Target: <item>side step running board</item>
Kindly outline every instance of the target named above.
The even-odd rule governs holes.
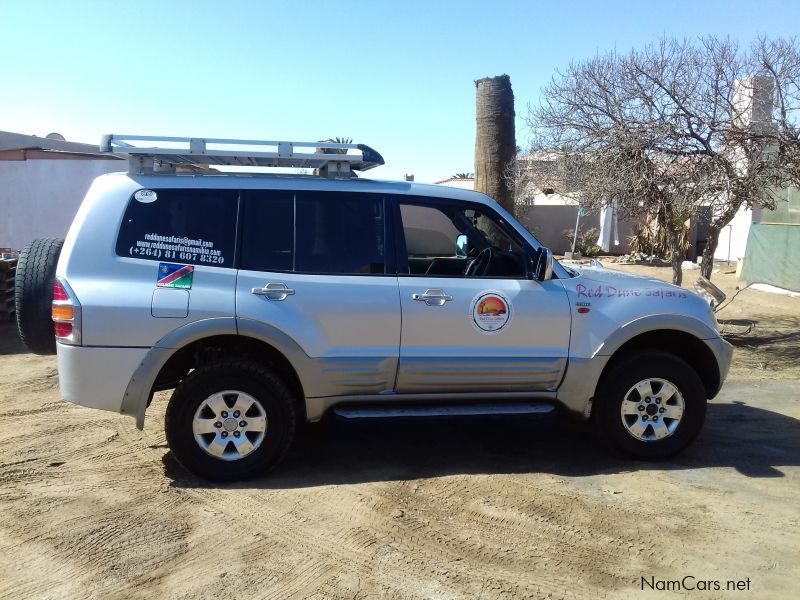
[[[338,407],[333,409],[335,414],[348,419],[400,417],[466,416],[485,415],[538,414],[549,414],[555,411],[555,407],[550,404],[516,403],[493,403],[491,404],[443,405],[411,407],[380,407],[376,406],[362,407]]]

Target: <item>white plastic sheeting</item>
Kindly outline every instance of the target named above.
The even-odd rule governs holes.
[[[618,228],[617,205],[615,200],[611,205],[607,205],[601,210],[600,219],[600,233],[597,245],[601,247],[604,252],[610,252],[613,246],[620,246]]]

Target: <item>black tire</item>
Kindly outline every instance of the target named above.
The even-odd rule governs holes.
[[[28,243],[21,252],[18,261],[15,280],[15,308],[18,332],[22,341],[31,352],[42,355],[51,355],[56,353],[54,326],[51,315],[56,268],[64,240],[55,238],[41,238]]]
[[[198,367],[182,381],[173,393],[166,412],[165,427],[167,442],[176,459],[187,469],[201,478],[216,481],[229,481],[244,480],[278,464],[283,458],[291,445],[295,431],[295,407],[293,398],[287,387],[275,373],[254,362],[241,359],[226,359]],[[224,390],[233,390],[247,394],[258,402],[266,415],[266,430],[262,442],[249,455],[233,460],[224,460],[211,455],[194,439],[193,424],[195,414],[204,402],[213,395]]]
[[[644,352],[631,357],[617,365],[602,380],[595,398],[592,414],[592,425],[599,439],[615,450],[640,459],[657,460],[671,456],[685,449],[698,435],[704,423],[707,403],[705,389],[697,373],[687,363],[671,354],[659,352]],[[661,439],[641,440],[627,429],[624,418],[630,423],[644,417],[652,409],[657,418],[661,409],[669,410],[666,404],[650,409],[641,399],[643,417],[622,417],[622,405],[626,395],[636,384],[649,379],[659,379],[669,381],[683,397],[683,413],[671,434]],[[651,415],[645,435],[655,437]],[[675,423],[670,419],[666,421],[661,414],[662,426]],[[640,398],[639,392],[632,392],[631,398]],[[678,404],[675,395],[669,403]]]

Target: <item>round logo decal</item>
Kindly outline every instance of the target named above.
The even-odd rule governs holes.
[[[497,291],[489,290],[480,293],[472,300],[470,311],[470,318],[474,326],[483,333],[488,334],[494,334],[498,333],[509,324],[512,318],[512,310],[511,303],[507,297],[502,293]]]
[[[157,201],[157,193],[152,190],[142,189],[135,192],[134,197],[136,200],[142,203],[151,203]]]

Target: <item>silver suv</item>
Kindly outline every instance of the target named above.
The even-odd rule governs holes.
[[[476,192],[414,183],[371,181],[351,174],[382,163],[379,155],[365,145],[165,139],[170,148],[140,145],[151,138],[107,136],[106,150],[130,156],[131,172],[100,176],[94,181],[70,229],[58,261],[53,306],[61,391],[66,401],[132,416],[141,429],[154,391],[174,389],[166,414],[166,436],[174,456],[190,471],[213,480],[243,479],[279,462],[291,444],[298,420],[317,421],[332,409],[346,416],[536,412],[555,405],[587,421],[612,448],[645,459],[663,458],[685,448],[702,429],[707,399],[716,396],[728,371],[732,347],[720,338],[709,302],[690,292],[655,280],[594,268],[577,270],[561,266],[521,224],[489,198]],[[208,167],[217,164],[316,168],[314,176],[222,173]]]

